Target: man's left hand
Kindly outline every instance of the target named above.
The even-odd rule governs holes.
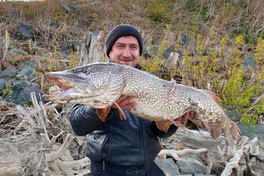
[[[175,121],[186,122],[188,120],[193,118],[194,116],[194,112],[188,112],[186,113],[182,116],[177,118],[176,120],[175,118]]]

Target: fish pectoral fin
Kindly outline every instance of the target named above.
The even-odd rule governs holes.
[[[157,128],[162,131],[167,132],[168,132],[168,130],[173,123],[169,121],[155,121]]]
[[[96,109],[98,117],[99,117],[102,122],[105,122],[106,120],[106,118],[111,108],[109,107],[107,108],[100,109],[98,108]]]
[[[115,101],[114,103],[116,106],[119,112],[120,118],[122,120],[126,120],[126,116],[123,111]]]
[[[189,132],[189,130],[179,121],[174,120],[170,118],[168,118],[169,121],[179,128],[187,132]]]

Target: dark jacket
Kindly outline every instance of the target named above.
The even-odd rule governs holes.
[[[167,133],[159,130],[156,126],[155,122],[137,117],[127,110],[123,110],[127,118],[126,120],[121,120],[117,109],[111,109],[107,117],[105,122],[101,122],[96,112],[96,109],[82,105],[76,104],[70,116],[71,125],[77,135],[87,135],[87,150],[86,154],[92,161],[99,162],[103,161],[109,164],[128,167],[138,167],[153,162],[153,161],[161,149],[160,144],[157,137],[167,137],[176,132],[177,128],[176,126],[172,125]]]

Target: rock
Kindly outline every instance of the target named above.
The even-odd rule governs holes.
[[[0,79],[0,93],[1,95],[1,91],[4,89],[5,89],[6,80],[4,79]]]
[[[0,78],[3,79],[7,80],[15,77],[16,75],[16,74],[12,69],[8,68],[7,68],[0,74]]]
[[[35,75],[32,76],[33,71],[34,73],[34,69],[32,69],[32,68],[28,66],[28,67],[25,68],[18,73],[16,77],[17,77],[18,80],[22,80],[20,79],[25,80],[29,80],[29,81],[33,79],[35,79]]]
[[[179,169],[178,166],[177,166],[172,158],[168,158],[163,161],[163,160],[156,158],[155,162],[166,174],[169,173],[167,174],[172,176],[179,175],[180,175]]]
[[[78,47],[80,51],[81,46],[81,43],[78,41],[73,41],[71,45],[72,48],[74,52],[78,51]]]
[[[29,58],[28,60],[21,62],[18,63],[16,67],[17,67],[18,70],[21,70],[29,66],[30,67],[34,69],[36,69],[38,67],[38,63],[36,62],[34,58]]]
[[[150,46],[152,47],[145,48],[145,49],[144,51],[148,53],[146,54],[145,55],[153,56],[151,57],[156,57],[158,55],[159,49],[157,46]],[[175,52],[175,48],[171,47],[167,49],[161,49],[162,51],[162,59],[168,59],[170,55],[171,52]],[[147,48],[147,52],[146,50]]]
[[[10,101],[14,103],[14,104],[25,105],[32,105],[30,93],[33,92],[35,92],[36,93],[38,102],[40,102],[40,99],[38,95],[42,95],[41,90],[40,92],[40,87],[38,84],[34,83],[30,83],[26,81],[18,81],[2,96],[3,100]]]
[[[264,134],[264,126],[260,124],[257,124],[253,126],[246,126],[243,124],[238,124],[239,127],[242,133],[242,135],[249,137],[250,140],[256,137],[258,137],[258,142],[252,147],[251,151],[251,155],[253,155],[257,157],[257,158],[263,162],[264,162]]]
[[[207,175],[203,174],[194,174],[194,176],[217,176],[213,174],[211,174]]]
[[[71,5],[64,5],[63,7],[66,12],[71,12],[76,10],[76,8]]]
[[[18,40],[23,40],[30,39],[35,40],[35,30],[32,25],[25,25],[23,24],[19,26],[19,31],[14,34],[14,38]]]
[[[73,43],[66,45],[68,44],[62,45],[60,47],[60,52],[65,55],[70,55],[72,51],[75,52],[78,50],[78,46],[80,50],[81,46],[80,42],[76,41],[71,42]]]
[[[249,55],[248,56],[243,64],[244,69],[242,70],[246,71],[250,68],[248,67],[252,67],[254,70],[255,72],[257,68],[257,65],[254,59],[254,56],[251,54]]]
[[[226,160],[227,156],[226,150],[225,143],[223,136],[219,136],[217,139],[213,139],[207,131],[202,131],[202,130],[199,132],[195,130],[189,130],[189,132],[181,131],[183,130],[179,130],[175,133],[177,137],[173,139],[175,141],[174,142],[182,144],[185,148],[198,149],[204,148],[208,149],[207,154],[209,160],[217,165]]]
[[[195,156],[193,157],[190,155],[186,156],[181,157],[181,160],[178,160],[176,163],[178,166],[181,173],[182,174],[189,174],[204,173],[206,169],[206,165],[200,160],[196,157]]]
[[[8,86],[9,84],[9,86],[14,84],[16,80],[15,78],[11,78],[13,79],[8,79],[6,83]]]
[[[188,34],[187,32],[183,32],[181,35],[181,44],[184,45],[189,45],[191,41],[191,39]]]
[[[60,48],[60,52],[65,55],[70,55],[71,54],[71,50],[69,45],[61,45]]]

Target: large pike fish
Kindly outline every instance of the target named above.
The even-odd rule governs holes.
[[[213,138],[217,138],[220,134],[224,134],[227,145],[233,145],[239,140],[240,132],[236,124],[227,117],[219,104],[215,100],[214,95],[208,91],[203,90],[178,84],[169,81],[163,80],[146,72],[130,67],[118,64],[110,63],[96,63],[69,70],[58,72],[50,72],[45,74],[46,78],[50,80],[59,86],[61,90],[53,95],[46,95],[43,99],[50,101],[62,103],[69,102],[83,104],[96,108],[103,111],[98,111],[102,121],[106,116],[111,105],[122,95],[135,97],[132,100],[137,103],[130,111],[137,116],[154,121],[170,121],[175,124],[175,119],[191,111],[195,112],[195,116],[192,120],[196,125],[205,127],[210,133]],[[182,127],[178,121],[175,125]]]

